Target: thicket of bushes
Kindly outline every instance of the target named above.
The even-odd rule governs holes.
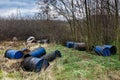
[[[0,22],[0,41],[7,40],[12,40],[13,37],[17,37],[19,41],[20,40],[25,40],[30,36],[34,36],[37,38],[35,39],[40,39],[47,38],[51,40],[52,42],[54,41],[58,42],[65,41],[66,38],[69,39],[69,36],[66,36],[69,34],[70,36],[70,31],[67,23],[62,21],[50,21],[42,20],[26,19],[19,19],[21,20],[15,19],[1,19]]]

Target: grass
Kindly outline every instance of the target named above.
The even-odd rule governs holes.
[[[16,71],[16,70],[11,73],[4,71],[1,67],[0,74],[0,80],[33,80],[120,80],[120,61],[118,61],[118,55],[114,55],[109,57],[105,57],[94,55],[92,55],[87,52],[83,51],[79,51],[72,49],[67,48],[61,45],[53,44],[51,44],[47,46],[49,47],[45,47],[45,48],[48,54],[54,51],[55,50],[60,50],[62,54],[62,58],[58,58],[54,61],[50,63],[50,66],[45,70],[47,71],[42,71],[38,73],[32,72],[26,72],[21,69],[20,71]],[[1,53],[0,51],[0,54],[3,54],[3,52]]]

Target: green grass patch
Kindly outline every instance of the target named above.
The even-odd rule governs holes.
[[[51,62],[49,67],[48,67],[46,71],[43,71],[38,74],[34,73],[27,72],[23,73],[23,74],[18,71],[17,71],[13,73],[8,73],[6,77],[13,78],[15,79],[13,80],[20,80],[24,79],[24,80],[28,79],[33,80],[40,80],[38,79],[45,80],[111,80],[120,79],[120,61],[118,59],[118,55],[114,55],[112,56],[106,57],[95,55],[93,55],[89,53],[84,51],[80,51],[69,48],[67,48],[61,45],[54,44],[50,44],[46,49],[47,54],[50,53],[51,53],[56,50],[57,50],[61,51],[62,55],[62,57],[61,58],[57,58],[55,61]],[[2,71],[0,71],[0,80],[2,77]]]
[[[0,80],[3,78],[3,73],[1,69],[0,72]]]
[[[83,51],[79,51],[72,49],[66,48],[60,45],[56,45],[51,48],[50,47],[51,51],[57,49],[61,51],[63,57],[58,61],[56,65],[58,66],[54,68],[56,69],[53,69],[55,73],[56,79],[57,80],[66,80],[64,79],[71,80],[79,80],[79,78],[84,79],[97,80],[95,79],[102,78],[104,74],[106,76],[103,78],[107,78],[108,74],[107,74],[110,70],[110,72],[116,70],[120,70],[120,61],[118,61],[118,55],[115,55],[107,57],[100,56],[96,55],[88,54],[88,53]],[[63,68],[59,68],[59,64],[61,67]]]

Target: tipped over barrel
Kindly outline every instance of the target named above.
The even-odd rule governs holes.
[[[27,59],[26,57],[22,63],[22,66],[23,70],[28,71],[32,71],[37,72],[41,71],[42,68],[46,69],[49,65],[48,61],[41,58],[29,57],[27,57]]]
[[[110,50],[108,47],[100,46],[96,46],[94,49],[97,54],[99,55],[106,56],[110,56],[111,55]]]
[[[39,58],[46,54],[46,52],[45,48],[41,47],[39,48],[38,48],[34,50],[29,53],[31,56]]]
[[[81,50],[81,51],[85,51],[86,50],[86,46],[85,43],[75,43],[74,45],[74,49]]]
[[[16,50],[9,49],[7,50],[6,51],[4,56],[10,59],[18,59],[22,58],[24,54],[20,51]]]
[[[57,50],[49,54],[44,55],[42,58],[50,62],[54,60],[58,57],[62,57],[61,52]]]

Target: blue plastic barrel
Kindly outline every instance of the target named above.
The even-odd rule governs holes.
[[[110,49],[110,53],[113,55],[116,54],[117,50],[116,46],[108,45],[104,45],[104,47],[106,47]]]
[[[66,47],[70,48],[74,48],[74,42],[67,42],[66,45]]]
[[[12,50],[10,49],[5,52],[5,57],[6,57],[10,59],[18,59],[22,58],[24,54],[20,51],[16,50]]]
[[[42,47],[41,47],[39,48],[38,48],[34,50],[29,53],[31,56],[39,58],[46,54],[46,50]]]
[[[110,56],[111,54],[110,53],[110,49],[106,47],[102,46],[96,46],[94,49],[97,54],[99,55],[106,56]]]
[[[42,64],[43,66],[44,59],[40,58],[30,57],[26,57],[28,58],[25,58],[22,64],[23,69],[27,71],[32,71],[39,72],[42,68]]]

